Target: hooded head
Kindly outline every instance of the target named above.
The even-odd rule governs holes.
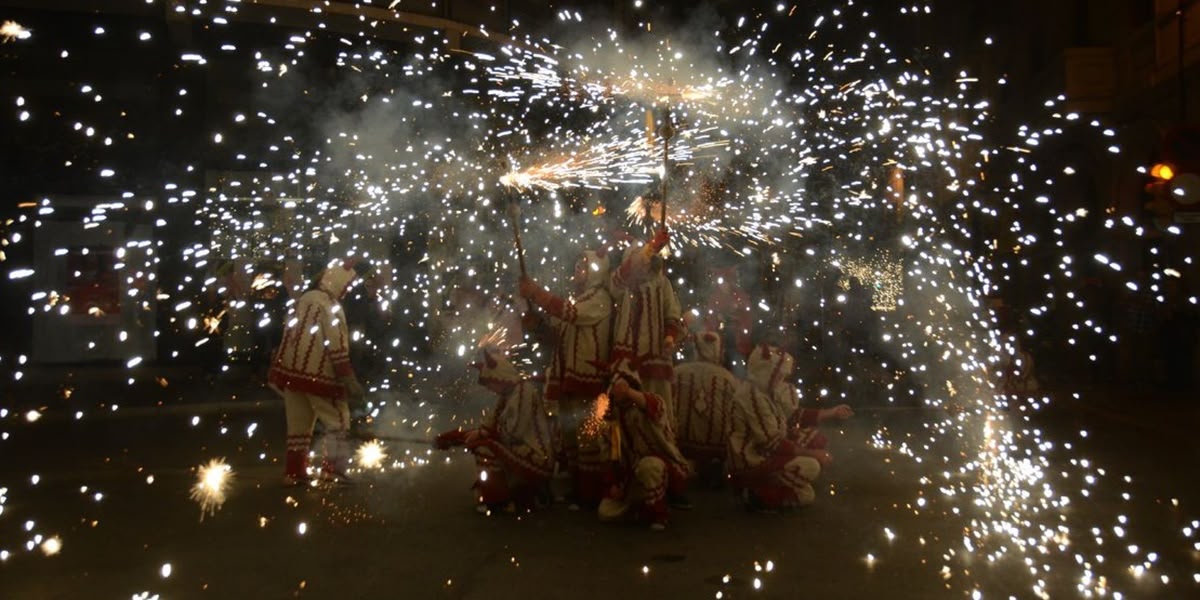
[[[344,297],[351,284],[360,276],[370,272],[370,263],[357,258],[352,258],[340,263],[332,264],[323,271],[319,279],[318,288],[328,294],[333,298],[339,300]]]
[[[578,290],[583,291],[604,285],[608,281],[609,261],[606,250],[602,249],[584,251],[575,266],[574,282]]]
[[[788,378],[794,369],[794,360],[791,355],[777,347],[766,344],[761,344],[752,351],[747,361],[747,370],[748,378],[756,384],[768,388],[772,387]]]
[[[521,375],[514,365],[508,359],[504,352],[497,348],[489,346],[481,349],[481,362],[474,364],[479,370],[478,382],[486,387],[498,386],[505,387],[515,385],[521,381]]]
[[[707,363],[718,364],[722,363],[723,355],[722,340],[719,332],[709,330],[696,335],[694,343],[697,359]]]

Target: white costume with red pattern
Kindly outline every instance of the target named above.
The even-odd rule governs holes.
[[[479,382],[498,394],[498,403],[485,417],[480,428],[470,431],[455,430],[439,435],[435,444],[442,449],[464,444],[474,455],[482,473],[475,486],[480,504],[495,505],[514,501],[523,508],[533,507],[535,495],[552,474],[554,460],[553,451],[554,442],[552,418],[546,410],[541,391],[533,382],[521,375],[500,350],[483,349],[483,362],[480,366]]]
[[[325,468],[335,473],[343,473],[348,456],[349,408],[345,398],[346,390],[340,379],[355,377],[349,358],[349,336],[342,309],[339,301],[356,278],[352,263],[330,266],[321,275],[317,288],[302,295],[289,316],[281,342],[275,353],[268,376],[270,385],[284,397],[288,429],[285,475],[294,483],[307,479],[307,461],[316,420],[320,419],[326,429],[327,443]]]
[[[815,496],[811,483],[820,473],[820,463],[814,458],[803,455],[801,446],[792,439],[794,409],[785,390],[777,387],[791,371],[792,360],[789,354],[764,345],[754,349],[748,362],[748,380],[742,383],[735,397],[731,434],[729,439],[727,465],[734,485],[748,490],[759,503],[768,508],[810,505]]]
[[[613,310],[613,297],[607,286],[609,275],[609,263],[606,255],[587,250],[581,260],[586,263],[586,278],[575,295],[564,299],[539,288],[531,299],[549,315],[556,332],[557,343],[550,363],[546,370],[546,398],[552,402],[558,402],[565,398],[582,398],[589,401],[605,390],[610,350],[611,321]]]
[[[761,390],[765,390],[771,399],[786,415],[789,430],[788,437],[803,452],[827,449],[828,439],[818,428],[821,410],[813,408],[806,408],[801,405],[799,389],[789,381],[794,369],[794,359],[790,354],[772,346],[760,345],[752,354],[748,363],[747,377],[755,383]]]
[[[601,504],[601,518],[607,520],[625,516],[625,509],[636,509],[640,517],[655,523],[665,524],[668,516],[667,494],[682,495],[692,470],[674,442],[673,432],[668,425],[667,407],[662,398],[651,392],[645,392],[645,406],[609,406],[613,418],[595,429],[593,433],[602,439],[601,446],[607,445],[613,465],[612,480],[614,485],[608,499],[624,508],[610,515]],[[635,369],[631,367],[629,361],[623,359],[614,369],[615,373],[636,385],[641,383]],[[615,452],[612,444],[615,439],[617,444]]]
[[[546,407],[557,416],[561,450],[565,468],[571,475],[573,492],[578,500],[596,495],[592,491],[581,489],[585,484],[580,480],[578,431],[595,399],[607,387],[607,369],[610,357],[613,298],[609,288],[609,261],[605,252],[585,251],[576,267],[577,295],[564,299],[528,282],[528,289],[521,293],[548,314],[555,331],[556,343],[546,374]]]
[[[697,360],[679,365],[674,370],[675,387],[674,392],[677,445],[687,458],[702,462],[721,461],[725,458],[731,425],[730,421],[735,393],[739,383],[736,377],[722,366],[721,335],[714,330],[697,334],[695,341]]]
[[[613,287],[620,298],[614,332],[612,360],[630,359],[636,366],[645,390],[658,395],[667,406],[667,427],[674,428],[674,405],[672,397],[673,371],[673,351],[668,348],[666,341],[668,337],[676,342],[681,341],[686,329],[683,323],[679,301],[670,282],[662,272],[651,267],[651,262],[644,249],[631,248],[612,276]]]

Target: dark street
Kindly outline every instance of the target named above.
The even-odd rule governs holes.
[[[635,525],[601,524],[593,513],[568,511],[564,505],[522,516],[476,514],[468,488],[475,475],[469,454],[434,452],[427,443],[387,441],[384,467],[358,473],[353,487],[281,488],[278,461],[282,437],[282,404],[263,388],[228,381],[208,382],[179,372],[169,388],[127,385],[93,374],[80,377],[70,403],[50,397],[55,392],[32,384],[23,389],[21,406],[53,405],[33,424],[11,413],[5,421],[6,456],[21,456],[0,466],[5,501],[0,540],[60,539],[62,549],[53,555],[10,544],[4,564],[5,598],[105,597],[284,597],[607,598],[616,595],[682,598],[790,598],[802,595],[905,598],[960,597],[985,588],[988,596],[1031,596],[1029,581],[1041,581],[1039,590],[1055,598],[1089,586],[1077,557],[1090,564],[1091,584],[1129,598],[1181,598],[1200,592],[1195,533],[1185,529],[1200,502],[1200,488],[1181,484],[1200,448],[1189,430],[1199,410],[1184,399],[1116,391],[1084,392],[1081,400],[1057,400],[1021,428],[1040,429],[1048,465],[1044,481],[1072,501],[1067,507],[1025,511],[1019,518],[1061,530],[1065,549],[1026,550],[1037,579],[1012,574],[1012,563],[991,564],[984,554],[1015,542],[999,532],[973,553],[963,546],[966,529],[985,515],[939,494],[957,478],[944,479],[929,463],[969,450],[948,437],[939,447],[910,452],[882,448],[871,436],[884,429],[897,441],[942,418],[930,411],[866,408],[833,435],[836,463],[819,485],[818,502],[796,514],[748,514],[729,490],[696,489],[694,511],[674,511],[668,532],[655,534]],[[225,503],[202,520],[200,505],[189,498],[198,465],[223,457],[234,470]],[[379,436],[417,440],[440,427],[410,400],[398,400],[376,426]],[[1040,494],[1038,483],[1009,491]],[[80,407],[88,415],[76,421],[72,407]],[[114,413],[105,406],[119,398],[121,405]]]

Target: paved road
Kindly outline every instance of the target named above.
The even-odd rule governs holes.
[[[931,436],[930,431],[963,418],[922,410],[866,410],[833,434],[838,462],[824,477],[818,504],[796,515],[750,515],[724,490],[695,490],[695,511],[675,513],[667,533],[597,522],[593,515],[556,508],[524,516],[478,516],[469,498],[474,466],[465,454],[431,452],[425,443],[389,442],[387,468],[360,474],[357,486],[296,491],[279,488],[283,410],[265,389],[247,382],[206,383],[183,374],[167,384],[79,381],[68,400],[57,387],[29,385],[23,396],[8,396],[0,465],[0,549],[9,553],[0,566],[0,598],[290,598],[689,598],[899,598],[968,597],[977,588],[987,597],[1077,596],[1078,588],[1099,585],[1131,598],[1200,596],[1194,576],[1200,569],[1184,526],[1200,515],[1200,496],[1193,482],[1198,447],[1190,433],[1196,410],[1181,402],[1142,407],[1108,392],[1094,401],[1061,399],[1027,423],[1005,414],[995,430],[1036,430],[1045,445],[1022,457],[1025,442],[997,454],[1003,467],[960,472],[961,458],[978,456],[988,441],[966,443],[957,435]],[[386,409],[377,431],[396,438],[422,439],[457,415],[469,413],[469,398],[448,409],[402,397]],[[197,465],[221,456],[233,467],[234,478],[223,506],[202,520],[200,507],[188,497]],[[1060,538],[1032,539],[1023,553],[1011,535],[972,536],[966,533],[1006,523],[1021,531],[1061,530]],[[1022,483],[987,482],[980,488],[981,473],[1001,479],[1036,464],[1037,451],[1050,458],[1042,478]],[[42,544],[26,545],[38,535],[61,539],[61,550],[47,557]],[[1038,496],[1073,498],[1067,508],[1048,506]],[[39,405],[42,417],[30,424],[23,411]],[[977,497],[948,490],[981,489]]]

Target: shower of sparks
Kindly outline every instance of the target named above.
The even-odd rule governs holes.
[[[201,521],[206,516],[213,515],[226,502],[226,495],[234,477],[232,467],[225,463],[224,459],[212,459],[205,465],[197,466],[197,480],[191,489],[190,498],[199,504],[201,509]]]
[[[511,337],[509,329],[505,327],[496,327],[480,338],[477,347],[481,349],[488,348],[498,349],[502,351],[506,351],[511,349]]]
[[[703,304],[710,257],[741,259],[754,270],[755,325],[785,328],[778,316],[805,305],[821,349],[840,339],[840,325],[827,309],[843,291],[817,283],[851,274],[874,290],[877,337],[843,357],[813,355],[842,378],[841,402],[874,383],[888,402],[913,401],[933,415],[916,433],[881,429],[870,438],[874,448],[928,470],[913,486],[916,515],[954,524],[955,538],[888,527],[888,543],[938,546],[934,568],[963,589],[990,578],[986,565],[1018,565],[1030,575],[1019,584],[1044,597],[1052,567],[1084,596],[1111,596],[1135,585],[1170,587],[1156,550],[1133,544],[1128,522],[1100,504],[1085,518],[1069,511],[1118,478],[1027,421],[1049,398],[1032,396],[1019,405],[997,394],[993,375],[1007,352],[993,301],[1018,288],[1031,300],[1012,309],[1024,344],[1063,335],[1071,347],[1118,342],[1114,325],[1082,286],[1090,272],[1123,290],[1146,292],[1159,304],[1168,277],[1196,270],[1191,256],[1166,247],[1183,236],[1180,227],[1063,191],[1083,179],[1058,146],[1098,147],[1118,156],[1117,133],[1051,99],[1042,115],[1006,133],[979,81],[946,52],[907,56],[872,29],[883,19],[910,19],[905,7],[877,15],[849,0],[745,17],[700,43],[683,46],[665,34],[638,39],[588,24],[574,25],[566,46],[513,31],[490,52],[448,51],[440,36],[416,31],[394,50],[366,30],[345,38],[319,27],[248,52],[224,40],[243,2],[184,3],[225,55],[220,63],[190,52],[177,57],[178,78],[154,86],[179,86],[158,122],[174,124],[211,110],[208,153],[232,167],[194,169],[193,156],[163,157],[170,174],[129,177],[119,157],[154,132],[57,105],[49,98],[75,96],[104,109],[120,101],[95,81],[10,99],[10,115],[21,128],[65,123],[66,171],[108,195],[87,210],[48,197],[24,202],[0,231],[8,284],[28,291],[28,315],[66,328],[85,313],[112,330],[71,339],[80,356],[121,361],[153,355],[153,340],[187,340],[197,354],[213,350],[224,368],[250,354],[257,334],[270,334],[328,258],[352,254],[374,261],[380,276],[367,306],[389,320],[385,327],[357,327],[353,342],[387,366],[371,386],[402,397],[434,398],[404,422],[422,428],[471,383],[461,367],[475,346],[505,347],[524,371],[542,369],[549,350],[527,340],[513,297],[518,270],[509,221],[495,211],[505,187],[522,192],[522,235],[531,275],[553,290],[565,290],[579,249],[636,244],[661,217],[663,187],[674,255],[666,267],[686,309]],[[100,256],[63,243],[34,265],[9,263],[36,228],[55,218],[91,232],[111,222],[127,223],[128,235]],[[238,106],[206,107],[188,84],[220,69],[253,79],[257,91]],[[222,460],[200,467],[191,495],[206,516],[221,508],[233,473]],[[322,56],[337,66],[328,115],[283,100],[321,96],[308,72],[327,73]],[[2,23],[0,34],[16,53],[43,40],[12,20]],[[1151,248],[1144,280],[1117,246],[1134,240]],[[386,464],[383,446],[373,441],[357,451],[364,469]],[[112,277],[77,281],[62,275],[76,261]],[[668,109],[675,130],[665,162],[658,130]],[[0,360],[20,382],[29,357]],[[584,428],[599,428],[608,406],[604,395]],[[397,413],[416,410],[398,400],[372,408]],[[1191,551],[1199,526],[1192,520],[1183,537]],[[337,37],[334,52],[306,42]],[[1078,239],[1114,247],[1079,251]],[[866,553],[867,566],[878,571],[885,559]],[[91,46],[61,53],[65,65]],[[266,291],[277,290],[285,308],[274,307]],[[196,360],[184,350],[172,350],[171,360]],[[1135,549],[1118,561],[1112,546]],[[415,455],[400,466],[428,463]],[[873,381],[856,371],[887,374]]]
[[[834,262],[834,267],[840,267],[847,276],[856,278],[872,292],[872,309],[879,311],[891,311],[896,309],[898,301],[903,297],[903,289],[904,273],[903,264],[892,258],[889,252],[883,251],[876,255],[859,259],[844,259]],[[843,280],[842,284],[847,290],[850,282]]]
[[[360,445],[356,451],[355,458],[357,464],[364,469],[380,469],[387,459],[384,444],[377,440],[371,440]]]
[[[606,393],[601,393],[592,404],[591,411],[584,419],[580,427],[581,435],[588,436],[593,436],[597,435],[603,425],[605,419],[609,410],[610,400]]]

